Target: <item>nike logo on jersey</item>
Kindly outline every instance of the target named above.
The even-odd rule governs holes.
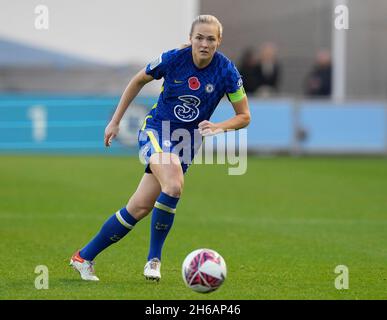
[[[174,82],[174,83],[179,84],[177,83],[182,83],[184,81],[180,81],[175,79]]]

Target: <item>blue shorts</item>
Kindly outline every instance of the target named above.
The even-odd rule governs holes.
[[[150,127],[148,125],[147,128],[139,131],[138,136],[138,141],[141,160],[146,164],[145,173],[152,173],[149,164],[149,159],[152,154],[164,152],[169,153],[174,153],[179,156],[183,173],[185,173],[191,164],[196,153],[200,148],[202,141],[202,137],[197,130],[190,130],[182,128],[177,128],[164,133],[164,137],[161,128]]]

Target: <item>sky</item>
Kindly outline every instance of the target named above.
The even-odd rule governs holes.
[[[134,63],[139,64],[146,63],[152,60],[162,52],[177,47],[183,43],[187,42],[191,23],[199,11],[199,0],[166,0],[162,1],[148,0],[135,1],[131,0],[84,0],[80,1],[72,0],[0,0],[0,38],[20,41],[27,44],[77,55],[92,60],[112,64]],[[41,26],[42,19],[48,23],[48,29],[36,29],[36,23]],[[48,13],[41,11],[34,12],[39,5],[44,5]]]

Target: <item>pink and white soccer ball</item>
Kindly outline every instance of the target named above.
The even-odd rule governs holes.
[[[188,254],[183,263],[182,268],[182,274],[184,282],[188,287],[197,292],[205,293],[213,291],[219,288],[225,280],[227,274],[227,270],[225,262],[222,256],[214,250],[202,248],[204,249],[198,249]]]

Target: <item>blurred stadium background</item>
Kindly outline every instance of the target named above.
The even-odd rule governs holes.
[[[33,1],[14,3],[1,0],[0,59],[1,121],[0,152],[41,152],[94,152],[111,153],[103,149],[100,138],[107,120],[131,76],[160,52],[186,42],[191,21],[199,12],[211,12],[224,23],[224,38],[221,50],[240,66],[243,53],[248,48],[258,51],[261,45],[268,42],[275,44],[281,69],[276,91],[266,94],[249,94],[253,118],[249,133],[249,147],[254,152],[327,153],[360,153],[387,154],[387,113],[386,109],[387,85],[387,43],[383,34],[387,24],[385,17],[387,6],[384,1],[350,1],[350,26],[348,30],[334,31],[333,24],[335,18],[334,5],[340,2],[317,0],[292,0],[292,6],[281,0],[240,1],[237,10],[231,10],[233,1],[208,1],[190,0],[180,4],[171,0],[166,6],[146,1],[133,7],[125,2],[116,0],[109,5],[71,2],[67,5],[56,2],[49,5],[49,30],[35,29],[34,22],[39,15],[34,11],[37,4]],[[333,70],[337,58],[344,75],[337,80],[346,82],[343,90],[335,95],[335,90],[339,85],[332,72],[332,95],[308,97],[305,93],[305,80],[314,62],[316,53],[323,48],[333,52],[335,32],[346,35],[346,50],[333,57]],[[113,146],[114,152],[128,153],[128,146],[136,145],[135,139],[130,140],[130,133],[135,132],[140,125],[145,113],[156,100],[160,84],[155,82],[145,88],[128,114],[122,128],[121,143]],[[213,119],[219,120],[231,115],[229,108],[222,103]]]
[[[49,239],[49,229],[59,225],[59,220],[69,214],[65,230],[78,230],[82,223],[87,232],[84,241],[93,234],[110,211],[117,207],[134,187],[140,175],[129,187],[119,179],[113,181],[127,190],[94,205],[82,181],[92,178],[86,174],[82,175],[81,168],[93,175],[107,169],[119,173],[126,162],[121,156],[137,156],[136,135],[146,113],[156,101],[161,83],[156,81],[145,87],[128,111],[122,123],[119,137],[109,150],[103,147],[104,129],[115,109],[121,94],[133,74],[162,52],[187,42],[191,21],[200,13],[214,14],[223,23],[224,35],[221,50],[240,67],[245,49],[251,48],[256,58],[263,43],[274,44],[281,68],[277,90],[256,89],[248,95],[253,120],[248,129],[249,168],[244,181],[250,189],[251,197],[239,196],[247,200],[241,208],[241,218],[245,212],[248,220],[253,212],[261,217],[247,242],[252,245],[256,230],[265,234],[261,222],[268,234],[259,238],[265,244],[271,236],[270,227],[275,235],[293,231],[300,237],[299,248],[318,235],[340,239],[328,270],[321,271],[318,280],[309,278],[309,285],[316,280],[326,285],[325,275],[346,256],[343,243],[358,236],[360,249],[350,248],[353,255],[347,259],[354,265],[369,253],[369,263],[359,268],[367,273],[372,287],[360,281],[360,289],[346,296],[340,296],[329,281],[330,290],[309,290],[288,284],[286,291],[270,286],[275,281],[292,283],[290,271],[283,273],[285,278],[272,278],[265,288],[240,292],[242,298],[387,298],[379,281],[386,278],[385,264],[387,197],[383,197],[387,186],[381,179],[387,178],[387,41],[385,35],[387,28],[387,2],[383,0],[331,0],[223,0],[111,1],[22,1],[0,0],[0,171],[2,175],[0,185],[0,215],[4,239],[20,238],[20,242],[3,241],[2,250],[6,251],[18,243],[24,247],[21,234],[29,227],[21,223],[23,212],[32,218],[22,222],[35,224],[44,239]],[[2,271],[5,278],[0,298],[55,298],[94,297],[85,291],[64,295],[57,290],[52,296],[39,295],[20,283],[24,279],[32,282],[31,265],[41,263],[31,258],[24,277]],[[331,90],[328,94],[312,96],[306,92],[305,82],[320,50],[332,52]],[[333,26],[336,15],[333,8],[344,3],[349,7],[349,29],[338,31]],[[351,193],[335,197],[326,188],[337,182],[336,186],[354,190],[353,197],[363,197],[356,192],[367,186],[361,206],[352,199]],[[47,5],[50,25],[47,30],[36,29],[35,23],[39,13],[34,10],[40,4]],[[309,184],[316,189],[315,205],[330,206],[329,213],[317,207],[320,216],[309,217],[307,210],[316,210],[304,187]],[[60,247],[63,260],[71,253],[78,238],[70,236],[66,233]],[[218,108],[212,120],[219,121],[232,116],[232,109],[226,99]],[[57,221],[33,222],[34,213],[50,213],[57,210]],[[70,216],[81,215],[84,209],[89,215],[98,210],[97,219],[89,224],[83,219],[80,224]],[[82,199],[65,187],[70,186],[64,175],[71,175],[74,188],[84,194],[89,209],[81,205]],[[99,291],[96,298],[157,298],[142,293],[137,296],[105,295]],[[199,298],[179,289],[176,296],[158,292],[162,298]],[[270,205],[256,203],[255,187],[264,196],[275,199]],[[203,169],[206,176],[217,182],[225,172]],[[246,251],[246,256],[238,255],[247,271],[251,272],[252,257]],[[210,298],[237,298],[231,291],[239,291],[230,284],[230,289]],[[200,201],[202,190],[188,187],[187,196]],[[304,193],[291,194],[292,179],[298,179]],[[288,182],[289,194],[276,194],[275,185],[280,189],[284,180]],[[316,185],[326,174],[333,179],[322,190]],[[288,257],[279,252],[282,261],[277,270],[285,270]],[[181,249],[178,263],[195,246]],[[43,247],[36,232],[30,235],[37,247]],[[272,180],[276,181],[269,191],[259,185]],[[267,155],[287,157],[273,160],[273,166],[267,163]],[[281,197],[288,199],[289,213],[281,205]],[[205,234],[204,213],[197,220]],[[141,173],[142,167],[132,158],[129,162]],[[308,257],[296,272],[305,272]],[[238,262],[230,261],[231,270],[239,270]],[[9,257],[4,260],[22,263],[24,259]],[[94,186],[89,190],[102,196],[103,192]],[[257,248],[259,264],[266,263],[258,253],[265,254]],[[57,286],[72,285],[59,278]],[[34,256],[48,259],[49,255],[36,252]],[[345,229],[346,221],[359,233]],[[202,246],[200,239],[193,236],[193,244]],[[270,270],[261,270],[258,277],[270,274]],[[320,228],[321,233],[311,234],[312,227]],[[188,201],[181,207],[189,212],[188,204],[196,205]],[[286,245],[286,236],[281,243],[277,238],[277,246]],[[268,176],[271,169],[282,174]],[[208,235],[214,241],[207,244],[223,246]],[[109,176],[105,176],[107,185],[111,189]],[[58,207],[51,205],[51,201],[59,201]],[[319,158],[300,157],[318,154]],[[38,193],[47,191],[48,199]],[[377,250],[375,258],[368,250]],[[313,257],[314,268],[319,258]],[[340,230],[333,230],[337,221]],[[326,232],[327,220],[332,222]],[[324,158],[332,155],[332,162]],[[167,265],[171,272],[179,272]],[[335,209],[334,203],[342,201]],[[200,177],[200,169],[194,169]]]

